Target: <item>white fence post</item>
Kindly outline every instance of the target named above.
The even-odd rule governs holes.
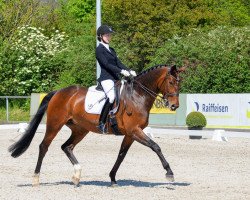
[[[9,120],[9,106],[8,97],[6,97],[6,115],[7,123]]]

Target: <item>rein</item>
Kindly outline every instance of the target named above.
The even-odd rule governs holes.
[[[135,80],[133,81],[138,84],[140,87],[141,88],[150,95],[155,98],[158,97],[163,98],[161,99],[165,100],[164,97],[156,93],[145,86],[139,82]]]

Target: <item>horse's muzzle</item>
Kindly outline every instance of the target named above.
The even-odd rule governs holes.
[[[165,106],[169,108],[171,111],[175,111],[179,106],[180,105],[174,104],[170,104],[169,101],[165,100]]]
[[[173,111],[175,111],[179,106],[174,104],[170,106],[170,110]]]

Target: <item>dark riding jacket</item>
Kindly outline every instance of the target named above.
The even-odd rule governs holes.
[[[110,79],[114,81],[119,80],[119,76],[121,72],[122,69],[130,71],[129,70],[125,65],[123,65],[117,56],[115,51],[114,49],[110,47],[110,51],[102,44],[100,43],[96,49],[96,58],[100,65],[101,69],[100,77],[98,79],[99,83],[100,82],[104,80]]]

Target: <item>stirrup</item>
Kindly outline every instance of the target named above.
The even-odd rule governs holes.
[[[99,132],[100,130],[102,134],[106,134],[107,132],[107,130],[105,124],[102,122],[101,121],[97,127],[99,130]]]

